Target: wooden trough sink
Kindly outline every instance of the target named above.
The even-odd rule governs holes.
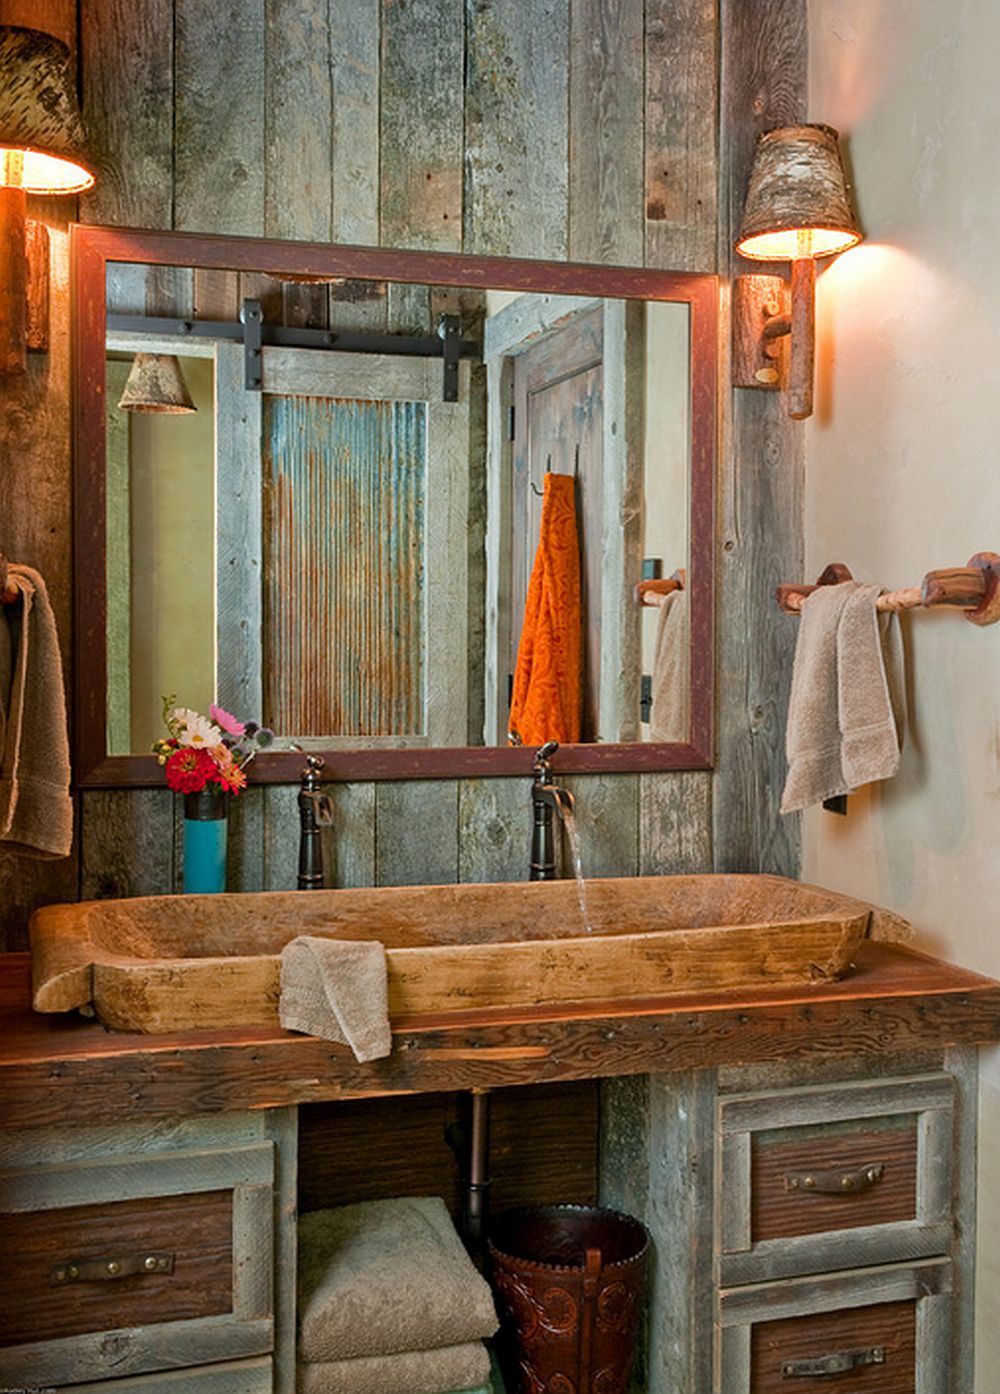
[[[387,951],[391,1018],[501,1007],[518,1008],[593,1002],[609,1003],[680,993],[807,983],[842,976],[879,910],[840,894],[762,874],[603,879],[586,882],[587,932],[574,881],[135,898],[46,907],[34,914],[31,927],[35,1008],[45,1013],[92,1007],[103,1023],[116,1029],[155,1033],[203,1028],[277,1024],[280,949],[298,934],[382,941]]]

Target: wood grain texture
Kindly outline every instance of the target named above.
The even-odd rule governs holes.
[[[645,40],[645,264],[709,270],[715,265],[716,184],[717,169],[716,130],[719,85],[718,58],[719,6],[712,0],[647,0]],[[745,18],[752,24],[755,18],[748,13]]]
[[[164,1371],[115,1380],[114,1394],[273,1394],[277,1387],[274,1382],[272,1358],[268,1356],[254,1359],[238,1360],[175,1371]],[[106,1382],[73,1384],[72,1394],[109,1394]]]
[[[330,6],[329,22],[332,95],[332,183],[331,233],[334,240],[348,244],[373,245],[379,241],[379,182],[380,0],[355,0],[349,5]]]
[[[460,1214],[463,1159],[446,1140],[446,1131],[463,1123],[463,1098],[450,1093],[389,1100],[368,1100],[305,1108],[301,1112],[299,1164],[300,1207],[304,1211],[402,1195],[441,1195],[455,1218]],[[588,1082],[498,1091],[491,1099],[491,1209],[496,1213],[516,1206],[595,1201],[597,1188],[598,1094],[596,1083]]]
[[[81,199],[81,215],[88,222],[138,226],[170,227],[172,215],[173,175],[173,6],[170,0],[151,0],[138,6],[127,0],[79,0],[83,117],[102,171],[93,189]]]
[[[759,1135],[753,1139],[751,1185],[752,1238],[756,1241],[916,1219],[917,1146],[916,1119],[902,1121],[843,1125],[834,1128],[801,1130],[794,1135]],[[881,1177],[871,1189],[858,1193],[823,1194],[787,1184],[789,1176],[834,1171],[850,1174],[873,1164],[882,1168]]]
[[[179,1321],[229,1312],[232,1301],[232,1196],[225,1190],[188,1196],[148,1198],[0,1216],[7,1273],[0,1302],[0,1346],[13,1346],[34,1340],[55,1339],[151,1322]],[[76,1260],[110,1260],[144,1252],[174,1254],[172,1273],[141,1274],[116,1280],[71,1283],[54,1288],[49,1281],[52,1268]]]
[[[643,146],[638,136],[643,124],[643,69],[644,4],[637,0],[574,0],[570,7],[569,80],[568,255],[576,260],[641,264],[644,259],[643,230]]]
[[[530,859],[530,787],[528,781],[520,779],[461,780],[459,787],[459,879],[464,882],[492,882],[517,880],[527,875]]]
[[[166,787],[155,790],[133,791],[89,791],[81,796],[81,851],[83,866],[81,893],[87,900],[169,892],[174,885],[174,796]]]
[[[10,1128],[106,1121],[137,1116],[160,1117],[375,1095],[441,1091],[720,1066],[869,1061],[876,1067],[888,1055],[1000,1039],[1000,987],[978,975],[871,943],[858,953],[858,969],[849,982],[820,986],[803,997],[777,988],[744,995],[720,993],[676,998],[670,1004],[636,1001],[627,1012],[597,1015],[575,1009],[483,1013],[466,1022],[456,1018],[400,1024],[390,1059],[365,1065],[327,1043],[258,1028],[242,1032],[203,1032],[157,1039],[104,1032],[92,1023],[54,1021],[28,1012],[7,1016],[0,1058],[0,1105]]]
[[[856,1369],[849,1377],[852,1393],[911,1394],[916,1387],[916,1305],[910,1300],[862,1308],[756,1323],[752,1329],[750,1394],[785,1394],[790,1385],[782,1370],[783,1362],[814,1358],[835,1352],[884,1347],[885,1361]]]
[[[697,874],[709,870],[712,864],[712,775],[706,772],[666,773],[640,775],[639,822],[639,874]]]
[[[795,637],[772,601],[781,572],[798,576],[802,570],[803,443],[801,428],[788,420],[776,393],[736,392],[723,452],[722,581],[718,658],[721,701],[713,812],[716,867],[772,869],[794,874],[800,857],[798,818],[778,813],[785,773],[784,736]],[[762,130],[802,118],[806,100],[806,17],[804,0],[784,0],[758,8],[724,0],[719,175],[719,266],[732,264],[731,240],[739,218],[756,135]]]
[[[265,56],[264,0],[176,0],[175,17],[174,226],[217,233],[258,233],[263,230],[265,201],[265,127],[264,122]]]
[[[377,835],[375,884],[380,886],[442,884],[458,881],[458,787],[456,781],[419,780],[404,784],[379,784],[376,791],[376,821]]]
[[[380,130],[380,240],[383,245],[429,249],[458,249],[462,246],[464,0],[410,0],[405,4],[383,0],[381,27]]]
[[[515,255],[564,257],[567,253],[569,24],[569,0],[469,0],[467,26],[465,250]]]

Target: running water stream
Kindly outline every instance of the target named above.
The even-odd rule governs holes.
[[[577,896],[583,928],[589,934],[593,932],[589,917],[586,882],[583,876],[581,851],[579,833],[575,820],[573,797],[566,791],[561,790],[557,796],[557,810],[570,844],[571,857],[577,888]]]

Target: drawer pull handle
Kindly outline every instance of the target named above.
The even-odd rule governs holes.
[[[839,1375],[866,1366],[885,1364],[886,1357],[885,1346],[876,1346],[865,1349],[837,1352],[825,1356],[782,1362],[782,1377],[787,1378],[809,1378]]]
[[[110,1256],[96,1259],[74,1259],[61,1262],[53,1266],[50,1273],[50,1286],[56,1287],[79,1282],[111,1281],[136,1275],[173,1274],[175,1254],[159,1252],[142,1252],[138,1254]]]
[[[872,1163],[849,1172],[833,1170],[815,1170],[787,1174],[785,1180],[786,1190],[825,1194],[853,1194],[866,1191],[883,1179],[884,1163]]]

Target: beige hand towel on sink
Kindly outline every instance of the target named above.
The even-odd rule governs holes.
[[[388,1011],[387,972],[384,946],[377,941],[349,941],[313,936],[298,936],[285,946],[281,955],[279,1018],[282,1027],[350,1046],[359,1062],[389,1056],[392,1046]]]
[[[902,724],[902,659],[898,615],[877,613],[875,605],[880,588],[849,581],[833,586],[820,587],[808,596],[803,606],[793,671],[786,740],[789,768],[780,809],[786,814],[893,775],[898,767]]]
[[[20,603],[0,609],[0,624],[5,630],[0,653],[0,847],[28,857],[61,858],[70,855],[73,829],[73,807],[70,791],[70,766],[64,686],[58,632],[42,575],[27,567],[10,565],[7,580],[20,594]]]

